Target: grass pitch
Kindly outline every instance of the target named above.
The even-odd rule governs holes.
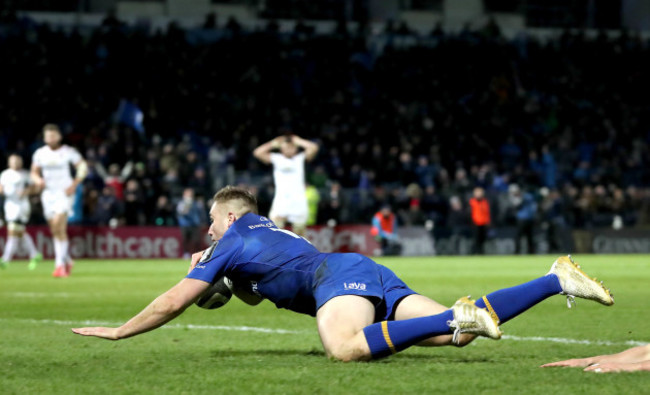
[[[43,264],[31,273],[24,262],[16,262],[0,274],[0,394],[49,393],[113,393],[353,393],[357,394],[396,393],[555,393],[648,393],[650,372],[599,375],[575,369],[539,369],[540,364],[561,359],[616,352],[639,342],[650,342],[650,315],[647,308],[650,297],[650,257],[645,255],[605,256],[576,256],[587,273],[602,278],[613,291],[617,302],[612,308],[579,299],[576,309],[567,309],[564,296],[550,298],[502,327],[505,337],[499,341],[480,339],[465,348],[412,348],[387,359],[366,363],[342,363],[330,361],[324,356],[313,318],[277,309],[268,300],[253,308],[234,299],[222,309],[207,311],[194,306],[163,328],[133,338],[115,342],[73,335],[68,328],[89,325],[120,325],[184,276],[188,264],[179,260],[79,261],[70,279],[51,278],[51,263]],[[462,295],[480,296],[497,289],[515,285],[546,273],[555,256],[500,257],[379,258],[417,291],[449,305]]]

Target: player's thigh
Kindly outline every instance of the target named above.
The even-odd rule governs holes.
[[[405,320],[427,316],[436,315],[448,310],[448,308],[428,297],[417,294],[406,296],[406,297],[400,301],[395,311],[395,320]],[[452,335],[443,335],[430,338],[423,341],[418,344],[420,346],[441,346],[451,344],[452,339]]]
[[[449,309],[449,308],[441,304],[426,296],[418,294],[413,294],[407,296],[400,301],[395,311],[395,320],[403,320],[439,314]]]
[[[7,224],[7,235],[10,236],[19,238],[22,237],[23,233],[24,233],[25,227],[22,223],[12,221]]]
[[[371,355],[362,329],[373,323],[375,314],[374,305],[367,299],[361,296],[353,295],[341,295],[333,298],[326,302],[318,311],[316,317],[319,334],[325,350],[328,355],[341,359],[346,359],[339,356],[352,356],[352,361],[363,355]]]
[[[58,233],[63,233],[67,231],[68,213],[55,213],[48,222],[52,231]]]

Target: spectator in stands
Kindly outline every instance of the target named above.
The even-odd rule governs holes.
[[[116,163],[109,164],[108,173],[101,162],[95,162],[94,166],[97,173],[103,180],[105,184],[112,187],[116,198],[120,200],[124,200],[124,184],[131,174],[133,167],[133,162],[129,160],[121,170],[120,165]]]
[[[347,204],[347,201],[344,196],[344,192],[341,185],[337,182],[332,182],[329,188],[321,202],[321,206],[319,210],[319,222],[330,224],[338,224],[342,223],[345,216],[344,209]]]
[[[399,213],[400,222],[406,226],[420,226],[424,225],[427,219],[426,215],[421,208],[421,202],[423,191],[417,183],[411,183],[406,188],[403,201],[405,206],[400,208]]]
[[[195,198],[195,191],[191,188],[185,188],[183,192],[182,198],[178,203],[176,207],[177,221],[181,229],[182,239],[183,257],[187,259],[192,253],[200,250],[201,225],[205,225],[205,211]]]
[[[398,224],[396,215],[392,211],[390,205],[384,204],[378,212],[373,216],[372,221],[371,233],[380,244],[382,255],[386,256],[393,255],[399,255],[401,251],[401,245],[399,241],[399,237],[397,231]]]
[[[157,200],[155,209],[153,213],[154,224],[158,226],[173,226],[177,224],[176,217],[176,213],[174,207],[172,203],[166,195],[160,195]]]
[[[117,198],[113,186],[107,184],[103,189],[101,194],[98,198],[92,217],[93,221],[98,225],[107,226],[107,225],[117,223],[122,214],[122,204],[121,200]]]
[[[645,86],[648,49],[635,36],[593,39],[568,32],[558,38],[540,39],[530,36],[510,40],[489,29],[479,34],[468,29],[460,34],[448,35],[438,26],[432,36],[421,37],[413,30],[395,46],[348,44],[347,37],[334,32],[313,34],[256,34],[232,18],[223,30],[211,31],[199,41],[175,24],[160,35],[133,34],[138,29],[123,23],[80,33],[7,19],[0,30],[0,58],[13,60],[3,65],[11,77],[0,94],[4,117],[0,119],[0,154],[16,149],[28,157],[38,136],[28,131],[56,114],[68,139],[80,147],[96,151],[94,159],[109,168],[110,164],[143,161],[149,182],[136,177],[145,194],[146,222],[150,223],[158,194],[179,195],[184,182],[170,188],[160,174],[167,174],[177,184],[183,153],[174,147],[184,134],[208,136],[223,152],[212,152],[206,178],[216,183],[234,183],[237,176],[250,180],[256,170],[248,166],[247,137],[261,132],[270,137],[268,125],[285,124],[301,125],[310,136],[325,140],[328,148],[314,163],[325,170],[326,180],[343,183],[355,168],[360,182],[364,173],[377,175],[371,182],[393,188],[405,188],[400,176],[413,177],[426,189],[430,173],[408,158],[429,158],[435,169],[436,194],[446,201],[463,186],[455,181],[457,152],[473,152],[462,166],[469,171],[469,188],[478,185],[495,194],[512,181],[524,188],[580,188],[575,208],[567,198],[563,213],[569,227],[597,226],[616,210],[620,198],[609,183],[623,189],[634,185],[644,197],[650,184],[646,169],[650,163],[646,154],[648,98],[637,93],[640,86]],[[106,115],[115,111],[115,99],[125,92],[136,98],[144,112],[147,134],[139,135],[119,125],[105,124]],[[615,49],[618,56],[608,57],[611,74],[586,73],[588,60]],[[589,193],[598,183],[606,186],[605,204],[589,205]],[[353,210],[345,221],[364,222],[373,211]],[[493,173],[478,182],[477,168],[493,162]],[[503,226],[498,195],[494,200],[493,224]],[[628,210],[622,217],[626,226],[643,217]],[[58,67],[60,57],[77,59],[72,67]],[[246,40],[248,55],[243,57],[235,40]],[[206,66],[226,57],[230,61],[217,68]],[[350,195],[365,199],[358,191],[341,190],[341,195]],[[103,183],[94,182],[83,187],[102,191]],[[531,167],[527,153],[540,150]],[[206,157],[210,155],[194,144],[189,148]],[[421,60],[430,57],[438,59],[435,65]],[[489,132],[478,134],[470,132],[479,128]],[[199,56],[204,62],[186,62]],[[440,93],[431,100],[428,91]],[[463,53],[461,59],[448,54]]]
[[[311,184],[307,183],[305,193],[306,191],[308,210],[308,215],[306,223],[307,226],[315,225],[317,222],[318,213],[318,209],[320,201],[320,195],[317,188]]]
[[[520,187],[516,184],[511,184],[509,188],[510,202],[515,212],[516,224],[515,247],[515,253],[518,254],[521,252],[521,238],[524,237],[527,247],[527,254],[535,254],[535,244],[534,240],[535,224],[537,213],[537,203],[534,197],[531,193],[521,191]]]
[[[436,169],[433,165],[429,163],[429,159],[424,155],[420,155],[418,159],[417,165],[414,170],[417,180],[418,184],[423,188],[434,185],[434,181],[436,174]]]
[[[202,167],[196,167],[193,172],[188,181],[186,181],[186,185],[194,190],[196,195],[204,197],[209,195],[212,188],[211,182],[207,177],[207,171]]]
[[[563,239],[567,221],[564,215],[564,203],[561,195],[558,190],[554,189],[549,190],[548,188],[544,187],[540,189],[540,194],[542,198],[540,205],[541,217],[542,221],[541,226],[546,235],[546,241],[548,245],[548,252],[552,253],[565,250],[565,242]]]
[[[136,179],[127,180],[124,193],[124,217],[126,225],[145,225],[147,222],[145,207],[146,207],[145,197],[140,184]]]
[[[471,213],[471,218],[475,228],[474,249],[474,254],[484,254],[485,252],[484,246],[487,239],[488,228],[491,222],[490,209],[490,205],[488,201],[485,197],[485,190],[480,187],[475,187],[473,191],[473,196],[469,201]]]

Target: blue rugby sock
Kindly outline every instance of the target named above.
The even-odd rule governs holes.
[[[440,314],[412,319],[396,321],[384,321],[367,326],[363,330],[373,358],[381,358],[396,353],[430,337],[449,334],[453,332],[446,323],[453,320],[453,315],[452,310],[447,310]]]
[[[500,323],[504,323],[525,311],[531,307],[551,296],[559,294],[562,290],[558,279],[555,274],[550,274],[517,286],[496,291],[491,293],[476,301],[476,306],[487,309],[492,315],[496,314]]]

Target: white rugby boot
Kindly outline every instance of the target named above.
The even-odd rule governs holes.
[[[500,340],[502,333],[498,326],[498,321],[494,320],[487,310],[476,306],[473,301],[469,300],[469,296],[460,299],[452,306],[452,310],[454,318],[453,321],[447,321],[448,326],[455,329],[452,341],[458,345],[460,334],[464,333],[468,333]]]
[[[562,294],[567,295],[567,306],[571,309],[571,304],[575,304],[574,298],[577,297],[596,301],[607,306],[614,304],[614,299],[612,294],[608,288],[604,287],[602,281],[598,281],[594,278],[589,277],[586,273],[582,271],[579,265],[574,262],[570,255],[557,258],[550,269],[549,274],[554,274],[558,277],[562,290]]]

